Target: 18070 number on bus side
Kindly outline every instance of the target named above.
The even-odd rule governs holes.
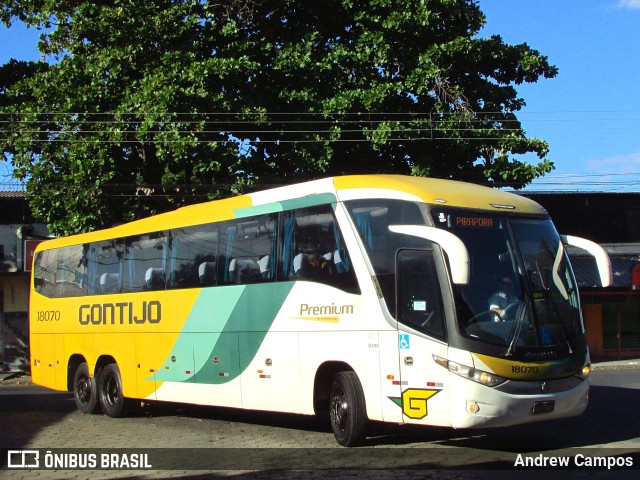
[[[36,311],[36,317],[37,321],[41,322],[60,321],[61,316],[61,312],[58,310],[46,310],[44,311]]]

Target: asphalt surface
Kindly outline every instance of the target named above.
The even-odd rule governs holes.
[[[181,407],[157,405],[152,410],[132,418],[111,419],[101,415],[83,415],[76,411],[72,396],[31,385],[30,377],[19,372],[0,374],[0,395],[14,396],[0,403],[0,478],[14,479],[25,478],[59,479],[74,478],[232,478],[254,480],[292,478],[394,478],[405,479],[424,478],[440,480],[481,478],[526,480],[531,479],[564,479],[637,478],[640,471],[640,427],[634,427],[640,418],[636,412],[640,388],[625,388],[625,382],[639,378],[636,371],[625,374],[624,369],[640,369],[640,359],[594,364],[596,376],[605,382],[592,388],[593,398],[586,416],[541,427],[537,424],[506,433],[474,434],[451,434],[452,430],[436,429],[427,434],[422,429],[377,425],[366,448],[346,449],[337,447],[330,431],[324,423],[312,418],[185,406]],[[59,464],[47,469],[8,469],[8,449],[38,449],[42,461],[47,451],[54,455]],[[148,461],[153,467],[127,470],[100,469],[101,455],[115,453],[117,462],[123,462],[123,455],[149,455]],[[590,468],[583,463],[604,453],[621,462],[631,458],[633,468]],[[90,459],[77,456],[88,451],[98,468],[66,468],[71,463]],[[573,468],[563,468],[549,463],[570,457]],[[518,446],[525,446],[526,453],[518,457]],[[487,438],[493,447],[485,449],[483,438]],[[632,403],[627,413],[622,411],[627,403]],[[127,463],[143,459],[128,457]],[[546,445],[545,449],[537,450],[534,445]],[[140,447],[153,444],[153,450]],[[212,464],[217,466],[214,470],[205,467]]]

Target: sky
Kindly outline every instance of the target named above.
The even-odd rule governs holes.
[[[530,191],[565,191],[640,192],[640,0],[478,0],[480,7],[488,21],[479,36],[501,35],[506,44],[524,43],[548,57],[550,63],[558,67],[559,73],[554,79],[541,79],[537,83],[515,86],[527,105],[518,115],[528,136],[546,140],[550,146],[549,159],[554,162],[556,169],[526,188]],[[36,48],[39,32],[15,23],[10,29],[0,25],[0,65],[12,58],[23,60],[36,60],[41,57]],[[0,180],[6,168],[0,164]]]
[[[557,77],[515,87],[528,105],[518,115],[528,136],[546,140],[550,146],[549,158],[556,166],[554,172],[533,183],[527,190],[585,191],[590,190],[611,192],[640,191],[640,0],[480,0],[479,4],[488,19],[480,36],[499,34],[509,44],[526,43],[547,57],[559,70]]]

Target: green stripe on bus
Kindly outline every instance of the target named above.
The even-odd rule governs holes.
[[[156,381],[164,381],[218,384],[229,382],[238,376],[252,361],[293,286],[293,282],[272,283],[203,289],[196,302],[165,364],[169,364],[170,357],[193,359],[195,371],[186,378],[180,369],[160,369],[155,376]]]
[[[308,207],[318,205],[334,203],[338,200],[333,193],[323,193],[319,194],[314,194],[299,198],[277,202],[237,209],[233,211],[236,218],[244,218],[259,215]]]
[[[316,194],[310,195],[303,197],[290,200],[281,201],[280,203],[282,204],[283,210],[290,210],[309,207],[317,205],[336,203],[337,199],[333,193],[322,193],[320,194]]]
[[[276,203],[272,203],[260,205],[234,210],[234,214],[235,218],[243,218],[260,215],[269,214],[282,211],[282,205],[278,202]]]

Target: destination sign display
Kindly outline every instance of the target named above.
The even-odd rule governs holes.
[[[456,216],[454,225],[458,227],[470,227],[489,228],[493,228],[495,225],[494,220],[496,219],[488,217],[462,216]]]
[[[450,228],[477,229],[489,229],[500,228],[501,223],[501,219],[498,217],[487,215],[480,215],[468,212],[438,211],[434,211],[432,214],[436,226]]]

